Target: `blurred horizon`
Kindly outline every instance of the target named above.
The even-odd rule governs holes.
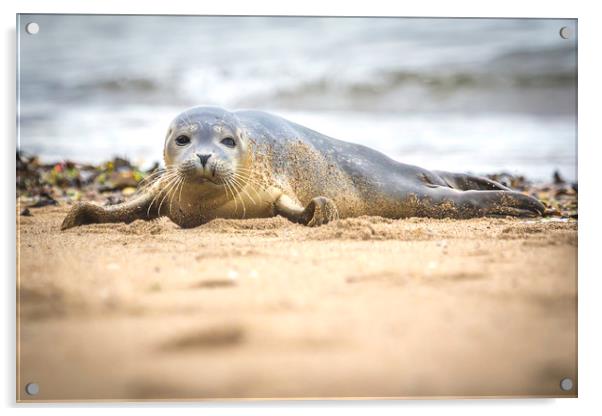
[[[330,136],[370,146],[399,161],[428,168],[481,174],[504,171],[538,180],[549,179],[556,169],[568,180],[576,180],[576,157],[577,29],[575,20],[539,19],[384,18],[142,16],[52,15],[19,15],[19,111],[20,123],[18,149],[37,155],[44,161],[70,160],[95,163],[117,156],[148,166],[161,159],[164,136],[170,121],[184,109],[197,105],[218,105],[229,109],[252,108],[272,112]],[[36,36],[24,33],[25,24],[34,21],[41,26]],[[573,36],[565,41],[558,33],[566,25]]]

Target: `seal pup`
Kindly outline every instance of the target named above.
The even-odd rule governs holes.
[[[369,215],[398,219],[407,217],[466,218],[485,216],[541,216],[545,207],[537,200],[482,177],[438,171],[432,171],[398,162],[368,147],[335,139],[269,113],[258,111],[229,111],[216,107],[195,107],[180,114],[170,124],[164,144],[164,169],[152,175],[126,203],[103,207],[86,202],[76,204],[63,221],[61,229],[94,223],[131,222],[138,219],[149,220],[165,216],[182,227],[195,227],[216,218],[259,218],[280,215],[294,222],[311,226],[318,226],[339,218]]]

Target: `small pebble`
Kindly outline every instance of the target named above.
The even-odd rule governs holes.
[[[438,264],[438,263],[434,261],[430,261],[427,266],[427,268],[432,270],[433,269],[437,268]]]
[[[22,210],[20,214],[22,216],[33,216],[30,210],[28,209],[30,208],[26,208]]]

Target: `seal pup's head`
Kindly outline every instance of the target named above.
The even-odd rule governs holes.
[[[245,177],[244,172],[248,163],[248,141],[238,120],[233,113],[218,107],[195,107],[185,111],[176,117],[171,123],[166,136],[164,148],[164,160],[167,171],[174,171],[185,180],[188,185],[198,186],[199,188],[224,187],[232,186],[236,189],[241,177]]]

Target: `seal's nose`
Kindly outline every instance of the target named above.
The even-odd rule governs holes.
[[[208,160],[211,156],[211,154],[198,154],[198,153],[196,154],[200,160],[201,165],[202,165],[204,169],[206,165]]]

